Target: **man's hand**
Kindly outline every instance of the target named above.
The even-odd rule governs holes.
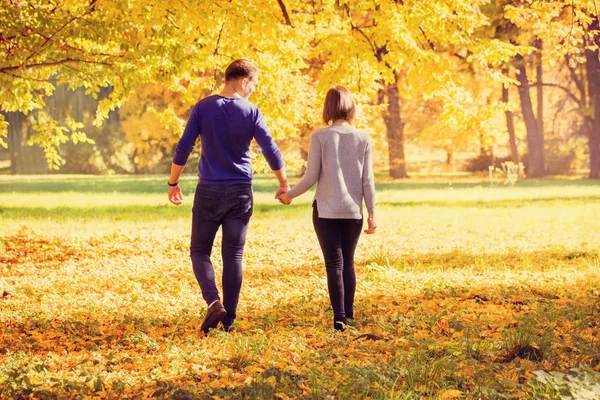
[[[182,173],[185,166],[178,165],[172,162],[171,168],[171,172],[168,181],[169,185],[168,190],[168,198],[170,202],[176,205],[181,205],[183,201],[183,197],[181,191],[181,189],[178,183]],[[173,187],[171,183],[175,184]]]
[[[175,185],[177,186],[169,186],[168,189],[168,197],[170,202],[176,205],[181,205],[183,201],[183,197],[181,191],[181,189],[179,185]]]
[[[286,193],[284,193],[279,196],[279,200],[282,204],[289,205],[292,203],[292,198],[290,198],[288,194],[287,195],[287,191]]]
[[[377,227],[377,225],[374,218],[374,215],[370,214],[369,214],[367,222],[368,222],[368,227],[364,232],[367,234],[374,234]]]
[[[290,189],[290,187],[286,180],[286,183],[280,185],[275,194],[275,199],[280,199],[280,196],[285,193],[287,193]]]
[[[290,189],[288,182],[285,167],[282,167],[281,169],[273,171],[279,182],[279,187],[276,192],[275,195],[275,199],[279,199],[282,193],[287,193]]]

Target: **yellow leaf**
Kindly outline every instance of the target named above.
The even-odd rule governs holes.
[[[463,393],[462,391],[452,389],[446,391],[441,394],[440,399],[446,400],[449,399],[454,399],[462,397]]]

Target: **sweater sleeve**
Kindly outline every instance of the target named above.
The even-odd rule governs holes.
[[[313,134],[310,140],[309,150],[307,164],[307,168],[304,177],[287,193],[292,199],[304,193],[316,184],[321,172],[321,145],[319,139]]]
[[[372,214],[375,210],[375,193],[374,176],[372,162],[372,155],[371,144],[368,140],[365,150],[365,154],[363,166],[362,180],[363,186],[363,194],[368,213]]]
[[[269,131],[261,111],[257,108],[257,113],[255,121],[254,133],[254,137],[260,148],[271,169],[274,171],[280,170],[284,165],[283,159],[279,149]]]
[[[197,138],[200,134],[200,122],[197,110],[199,106],[195,106],[191,112],[183,134],[176,146],[173,157],[173,163],[181,166],[185,166],[189,156],[194,147]]]

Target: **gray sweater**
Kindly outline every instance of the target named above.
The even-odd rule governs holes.
[[[292,198],[299,196],[308,190],[318,182],[315,198],[319,217],[329,219],[361,219],[363,214],[362,203],[363,197],[369,213],[374,213],[374,183],[371,146],[368,134],[352,127],[331,126],[316,130],[311,137],[306,172],[303,178],[287,194]]]

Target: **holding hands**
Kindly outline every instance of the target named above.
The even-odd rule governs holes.
[[[280,185],[275,194],[275,199],[277,199],[283,204],[287,205],[291,204],[292,200],[287,194],[289,192],[290,188],[289,183],[288,185],[287,180],[285,180],[284,183],[280,183]]]
[[[290,198],[287,192],[280,194],[279,198],[278,198],[281,203],[285,205],[290,205],[292,202],[292,198]]]

